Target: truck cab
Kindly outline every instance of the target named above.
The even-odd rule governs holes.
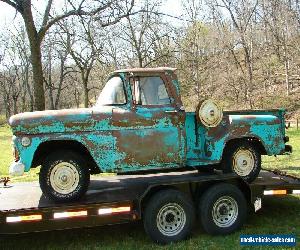
[[[92,108],[30,112],[12,116],[9,121],[14,135],[13,140],[14,145],[15,159],[10,168],[10,174],[19,174],[41,165],[41,169],[39,177],[41,189],[46,196],[56,201],[64,201],[78,199],[87,191],[91,174],[103,172],[116,173],[161,170],[172,170],[184,168],[198,169],[209,168],[220,168],[226,172],[234,172],[249,182],[253,181],[257,176],[261,168],[261,155],[280,155],[291,151],[291,147],[285,144],[288,140],[285,134],[284,110],[263,110],[229,111],[221,112],[216,103],[212,101],[200,102],[196,112],[186,112],[181,99],[179,83],[174,68],[135,68],[115,71],[109,77],[96,103]]]

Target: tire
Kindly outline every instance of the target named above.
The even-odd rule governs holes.
[[[169,189],[160,191],[153,196],[147,203],[144,214],[143,219],[144,223],[144,227],[146,232],[154,242],[162,244],[166,244],[186,239],[189,236],[195,220],[195,209],[191,200],[186,195],[181,192],[174,190]]]
[[[202,226],[206,232],[213,235],[217,235],[228,234],[233,232],[239,229],[243,224],[246,219],[247,213],[247,203],[243,194],[238,188],[230,184],[225,184],[217,184],[208,189],[203,195],[200,200],[198,209],[200,221]]]
[[[235,144],[230,144],[227,148],[224,154],[222,162],[223,171],[226,173],[230,172],[234,172],[245,180],[249,183],[253,182],[259,174],[261,167],[261,156],[257,149],[253,145],[247,141],[239,143]]]
[[[68,202],[77,200],[81,198],[86,192],[88,188],[90,180],[90,176],[88,168],[85,160],[79,155],[71,151],[57,151],[50,154],[43,162],[39,176],[39,181],[41,189],[44,195],[48,198],[56,202]]]

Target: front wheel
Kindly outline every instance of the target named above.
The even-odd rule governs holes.
[[[42,165],[39,177],[40,186],[44,195],[48,198],[57,202],[67,202],[77,200],[84,195],[88,188],[90,177],[89,173],[88,168],[85,161],[81,156],[70,151],[58,151],[54,152],[47,157]]]
[[[261,169],[261,156],[257,149],[254,146],[254,145],[246,141],[241,143],[233,144],[229,145],[226,150],[223,157],[222,163],[224,172],[234,172],[245,180],[250,183],[255,180],[259,173]]]

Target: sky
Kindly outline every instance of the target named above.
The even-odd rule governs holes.
[[[0,1],[0,31],[6,28],[13,29],[14,25],[18,25],[18,22],[22,22],[22,20],[19,14],[16,17],[16,13],[14,9],[5,3],[4,3]],[[171,15],[178,16],[182,14],[181,0],[163,0],[163,4],[161,10],[163,13]],[[44,12],[45,4],[48,1],[44,0],[31,0],[34,5],[37,11],[39,11]],[[63,4],[64,0],[54,0],[54,5],[59,6]]]

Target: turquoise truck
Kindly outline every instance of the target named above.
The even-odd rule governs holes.
[[[69,201],[78,199],[84,195],[88,189],[91,174],[104,173],[119,173],[159,171],[168,171],[178,169],[221,169],[225,172],[234,172],[248,182],[252,182],[258,175],[261,169],[261,155],[279,155],[291,152],[292,148],[286,144],[288,138],[285,134],[284,110],[262,110],[222,111],[214,101],[208,100],[200,102],[195,112],[186,112],[181,99],[179,83],[174,68],[138,68],[119,70],[112,73],[109,77],[95,105],[90,108],[59,110],[52,110],[23,113],[12,116],[9,121],[13,134],[14,161],[10,167],[10,175],[21,175],[33,168],[41,166],[39,177],[40,186],[44,194],[49,198],[55,201]]]

